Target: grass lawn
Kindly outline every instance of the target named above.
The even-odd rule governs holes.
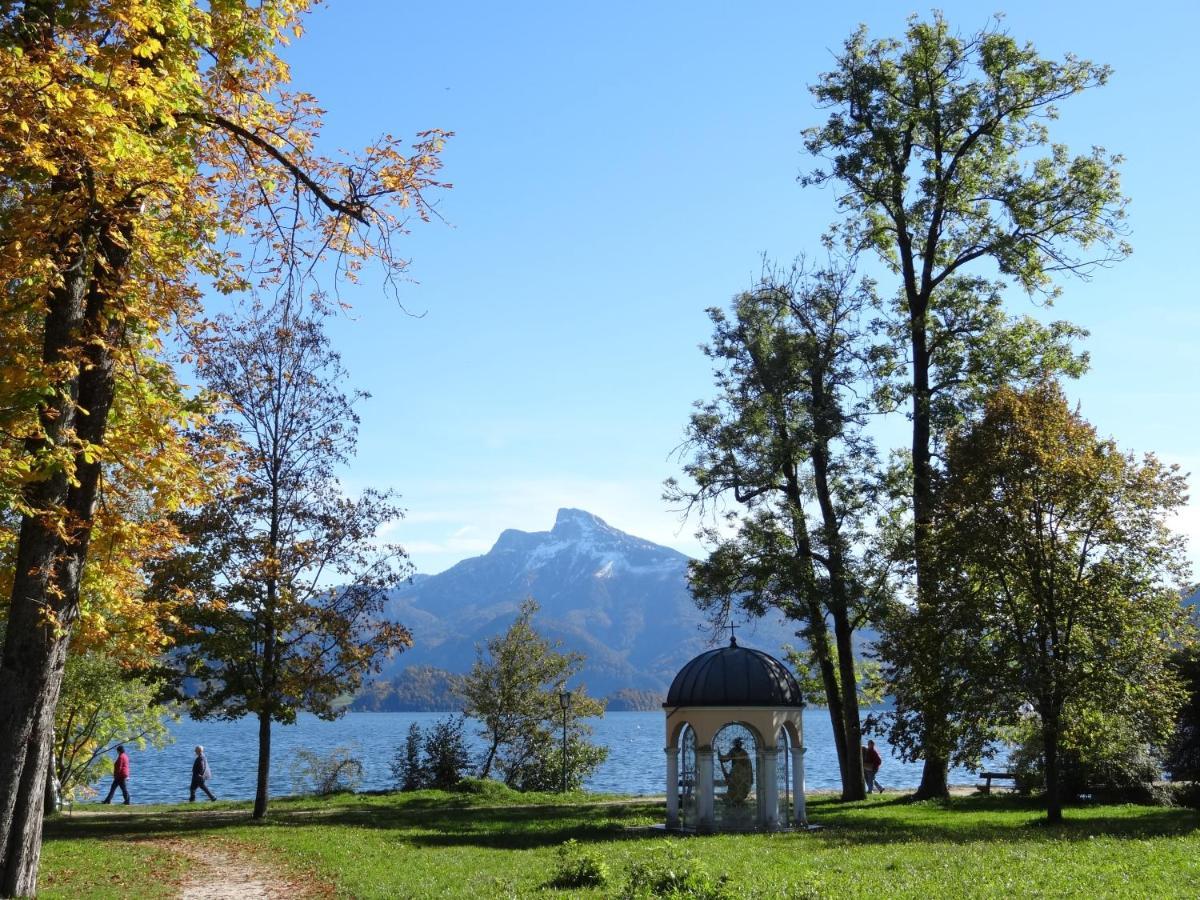
[[[1067,809],[1067,823],[1053,828],[1040,823],[1042,811],[1021,799],[1000,795],[956,798],[947,803],[908,803],[893,794],[846,805],[825,797],[810,799],[810,818],[824,829],[805,833],[667,838],[645,827],[662,820],[662,801],[630,801],[589,795],[518,795],[499,787],[481,794],[419,793],[275,801],[267,821],[251,824],[247,804],[110,808],[48,822],[41,880],[43,897],[159,897],[177,892],[188,863],[168,849],[188,841],[238,847],[260,861],[339,896],[393,898],[575,896],[626,896],[634,868],[658,873],[696,871],[713,885],[724,875],[724,897],[818,897],[1200,897],[1200,813],[1194,810],[1125,806],[1092,806]],[[607,867],[608,882],[600,887],[559,889],[553,885],[562,843],[577,840],[576,851]]]

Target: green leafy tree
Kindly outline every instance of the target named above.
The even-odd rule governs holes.
[[[156,702],[161,686],[125,670],[117,660],[103,652],[94,651],[68,657],[59,701],[56,712],[52,764],[63,797],[78,796],[111,771],[111,762],[105,757],[118,745],[163,748],[172,741],[167,722],[174,717],[166,707]]]
[[[700,513],[731,498],[742,508],[725,516],[736,532],[730,537],[719,527],[706,527],[700,533],[714,548],[707,559],[690,564],[690,585],[697,603],[723,621],[734,605],[757,617],[775,609],[797,622],[823,682],[846,800],[863,798],[859,701],[853,658],[853,636],[888,580],[857,547],[871,543],[866,526],[874,507],[876,462],[873,447],[862,431],[866,409],[854,393],[889,361],[871,346],[861,320],[873,300],[869,285],[855,284],[851,270],[837,267],[809,272],[800,264],[786,272],[769,272],[757,289],[735,298],[732,318],[719,309],[709,310],[715,333],[705,352],[714,362],[718,398],[698,405],[688,424],[684,470],[690,486],[668,480],[666,498]]]
[[[1049,379],[1027,390],[1000,389],[987,404],[982,420],[951,439],[934,546],[942,576],[941,628],[947,636],[948,669],[955,672],[957,704],[965,742],[977,746],[989,737],[987,725],[1015,724],[1022,708],[1032,709],[1039,722],[1049,820],[1061,821],[1061,757],[1068,720],[1074,721],[1073,750],[1100,759],[1108,726],[1085,730],[1088,723],[1114,722],[1132,729],[1139,742],[1162,747],[1171,735],[1183,688],[1170,663],[1171,653],[1187,622],[1178,597],[1186,572],[1182,539],[1171,533],[1165,522],[1186,500],[1184,475],[1149,455],[1140,461],[1123,454],[1069,406],[1058,385]]]
[[[197,686],[177,695],[195,718],[234,719],[249,715],[258,719],[258,763],[254,818],[265,816],[268,799],[272,723],[291,724],[301,710],[332,720],[345,712],[341,697],[358,691],[367,675],[378,671],[384,659],[412,643],[408,631],[383,616],[386,591],[400,580],[407,564],[401,548],[376,542],[378,528],[400,516],[389,495],[369,490],[355,500],[341,496],[336,473],[353,455],[358,421],[351,397],[341,391],[346,375],[323,330],[321,318],[285,302],[270,308],[253,307],[242,319],[224,318],[205,347],[198,371],[207,384],[230,402],[222,423],[230,442],[234,484],[220,499],[180,518],[179,524],[190,543],[154,570],[154,591],[183,599],[168,668],[176,683]]]
[[[583,664],[582,654],[558,652],[561,643],[549,641],[534,629],[532,620],[539,607],[531,597],[522,603],[516,619],[502,635],[495,636],[477,649],[477,660],[460,686],[465,705],[465,714],[481,722],[485,749],[479,777],[488,778],[495,767],[507,785],[523,790],[560,787],[563,758],[560,732],[566,715],[568,744],[567,769],[568,787],[578,787],[605,758],[608,750],[588,743],[591,728],[583,719],[603,715],[604,702],[588,697],[584,686],[573,687],[570,708],[564,713],[560,706],[559,692],[577,676]]]
[[[827,697],[822,676],[811,651],[804,651],[785,644],[784,655],[796,678],[806,703],[818,707],[827,706]],[[859,657],[854,660],[858,698],[862,706],[874,706],[883,703],[886,698],[887,687],[883,675],[882,666],[877,660]],[[840,659],[835,666],[840,673]]]
[[[1185,701],[1179,711],[1175,734],[1170,744],[1165,767],[1173,780],[1200,781],[1200,644],[1193,642],[1176,650],[1172,657],[1172,668],[1185,686]],[[1196,593],[1194,587],[1185,594],[1190,597]]]
[[[1062,323],[1044,327],[1026,319],[1009,321],[1001,311],[999,292],[1007,281],[1051,299],[1056,273],[1086,274],[1129,253],[1121,238],[1126,199],[1121,195],[1116,157],[1099,148],[1074,157],[1063,144],[1051,143],[1049,125],[1060,102],[1106,82],[1110,69],[1069,55],[1059,62],[1041,57],[1031,44],[1020,44],[996,23],[968,36],[955,33],[939,12],[929,20],[911,19],[903,39],[871,39],[864,26],[848,39],[835,64],[811,89],[818,103],[832,111],[826,123],[805,131],[806,150],[827,162],[801,179],[805,185],[836,185],[843,218],[830,235],[854,251],[873,250],[900,280],[893,307],[889,311],[894,335],[908,362],[908,377],[897,398],[909,400],[912,426],[908,499],[916,615],[929,640],[920,650],[932,667],[907,688],[921,695],[902,710],[901,729],[921,733],[914,752],[926,760],[918,796],[946,796],[949,704],[953,694],[953,681],[937,669],[938,579],[930,542],[935,523],[938,448],[947,418],[953,421],[988,389],[1042,369],[1078,368],[1065,344],[1077,331]],[[987,280],[997,270],[1001,281]]]

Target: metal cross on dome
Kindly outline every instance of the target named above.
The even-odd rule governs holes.
[[[726,626],[730,631],[730,647],[736,647],[737,645],[735,633],[736,626],[731,618]]]

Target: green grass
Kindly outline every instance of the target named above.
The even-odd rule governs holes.
[[[419,793],[275,801],[265,823],[250,823],[246,803],[105,810],[102,814],[57,819],[48,825],[42,879],[47,896],[161,896],[152,892],[177,879],[173,865],[144,842],[158,838],[235,841],[288,872],[330,884],[341,897],[389,897],[621,896],[632,869],[642,861],[670,856],[670,866],[699,866],[715,880],[724,874],[729,895],[753,897],[1200,897],[1200,814],[1193,810],[1126,806],[1093,806],[1068,809],[1062,826],[1045,826],[1040,808],[1010,796],[956,798],[948,803],[908,803],[894,795],[846,805],[826,797],[810,800],[810,817],[825,828],[804,833],[667,838],[646,827],[662,819],[661,801],[627,801],[586,795],[519,795],[498,787],[481,794]],[[552,886],[558,862],[557,849],[570,838],[603,861],[611,876],[607,886],[559,891]],[[111,890],[103,874],[128,865],[131,852],[140,870],[159,873],[144,893],[129,890],[136,877]]]

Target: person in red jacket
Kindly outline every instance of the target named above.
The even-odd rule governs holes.
[[[876,748],[874,740],[869,740],[866,747],[861,748],[866,789],[867,793],[871,793],[873,789],[881,794],[884,789],[875,778],[882,763],[882,759]]]
[[[130,798],[127,786],[130,768],[128,756],[123,745],[118,745],[116,749],[117,753],[113,769],[113,781],[107,796],[103,803],[110,803],[118,787],[122,793],[125,805],[130,805]]]

